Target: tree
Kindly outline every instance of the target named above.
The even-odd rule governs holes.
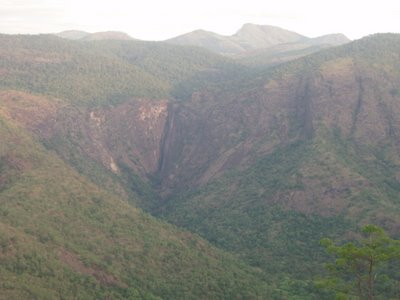
[[[326,247],[328,253],[335,257],[335,262],[326,265],[330,275],[328,279],[324,281],[324,286],[334,289],[337,293],[337,299],[365,299],[372,300],[377,298],[377,284],[385,284],[387,288],[399,283],[395,273],[389,266],[400,260],[400,241],[392,239],[388,236],[382,228],[374,225],[368,225],[362,228],[363,238],[356,242],[349,242],[341,246],[336,246],[331,240],[326,238],[321,240],[321,244]],[[395,291],[385,291],[388,294]]]

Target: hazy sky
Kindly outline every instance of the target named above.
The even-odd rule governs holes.
[[[77,29],[91,32],[111,30],[123,31],[136,38],[148,40],[159,40],[168,38],[200,28],[226,35],[231,35],[245,23],[252,23],[279,26],[312,37],[329,33],[345,33],[351,40],[376,32],[400,32],[400,0],[337,0],[333,1],[315,0],[247,0],[243,1],[227,0],[199,0],[195,1],[185,0],[140,0],[35,0],[0,0],[0,33],[40,33],[57,32],[70,29]]]

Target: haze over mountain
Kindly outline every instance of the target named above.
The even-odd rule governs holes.
[[[225,36],[203,30],[199,30],[181,35],[166,41],[178,45],[191,45],[203,47],[215,52],[222,54],[238,54],[244,52],[272,47],[281,44],[295,44],[300,43],[310,45],[328,45],[335,46],[344,44],[351,41],[342,34],[332,34],[315,38],[309,38],[294,32],[283,29],[278,27],[266,25],[246,24],[232,36]]]
[[[340,35],[313,39],[279,29],[262,26],[247,25],[230,39],[221,38],[220,48],[238,46],[251,52],[231,58],[199,47],[133,40],[95,40],[83,42],[60,38],[53,35],[25,36],[0,35],[0,196],[0,273],[4,284],[0,286],[1,295],[8,299],[52,298],[121,299],[332,299],[334,295],[315,286],[314,280],[323,275],[326,256],[318,241],[324,236],[343,242],[351,239],[360,225],[372,223],[382,226],[394,237],[400,237],[400,143],[400,36],[396,34],[377,34],[335,48],[325,44],[345,42]],[[397,298],[399,277],[377,287],[385,299]],[[211,33],[198,32],[197,36],[220,38]],[[73,31],[70,37],[83,36]],[[266,32],[276,32],[265,39]]]
[[[65,31],[58,33],[54,34],[56,35],[63,38],[67,39],[76,40],[84,40],[88,41],[95,40],[130,40],[134,39],[127,34],[123,32],[113,31],[98,32],[94,33],[89,33],[84,31],[74,30],[67,30],[69,31]]]
[[[291,48],[296,49],[300,45],[309,47],[314,46],[336,46],[344,44],[350,41],[347,37],[342,34],[330,34],[314,38],[309,38],[295,32],[289,31],[278,27],[267,25],[258,25],[249,23],[243,25],[233,36],[226,36],[200,29],[166,40],[166,42],[177,45],[194,46],[199,46],[220,54],[226,55],[241,54],[250,52],[256,50],[265,49],[280,45],[286,45]],[[68,39],[77,40],[129,40],[134,39],[125,33],[113,31],[92,33],[76,30],[68,30],[56,34],[57,36]]]

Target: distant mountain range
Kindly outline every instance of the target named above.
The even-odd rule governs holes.
[[[279,45],[285,44],[287,48],[296,49],[300,45],[308,47],[317,46],[336,46],[344,44],[350,41],[344,34],[329,34],[314,38],[310,38],[295,32],[272,26],[251,24],[249,23],[242,26],[234,35],[226,36],[200,29],[166,40],[168,43],[187,46],[199,46],[222,55],[234,55],[248,53],[257,50],[270,48]],[[63,38],[74,40],[131,40],[134,39],[125,33],[114,31],[91,33],[75,30],[71,30],[58,33],[56,35]]]
[[[54,35],[67,39],[74,40],[85,40],[89,41],[96,40],[132,40],[134,39],[127,34],[123,32],[115,31],[107,31],[103,32],[89,33],[84,31],[74,30],[67,30],[69,31],[65,31],[58,33]]]
[[[202,30],[198,30],[167,40],[167,42],[180,45],[191,45],[200,46],[221,54],[237,54],[271,47],[282,44],[293,44],[293,48],[298,43],[306,44],[310,46],[320,45],[322,44],[335,46],[344,44],[350,41],[344,34],[332,34],[314,38],[309,38],[300,34],[277,27],[266,25],[246,24],[232,36],[226,36]]]

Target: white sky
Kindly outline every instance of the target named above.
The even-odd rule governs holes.
[[[230,35],[237,31],[244,23],[250,23],[279,26],[312,37],[325,34],[341,32],[354,39],[377,32],[400,32],[400,0],[337,0],[333,1],[315,0],[248,0],[244,1],[226,0],[199,0],[195,1],[185,0],[66,0],[0,0],[0,33],[44,33],[75,29],[91,32],[113,30],[126,32],[133,37],[146,40],[162,40],[197,29],[203,29],[226,35]]]

